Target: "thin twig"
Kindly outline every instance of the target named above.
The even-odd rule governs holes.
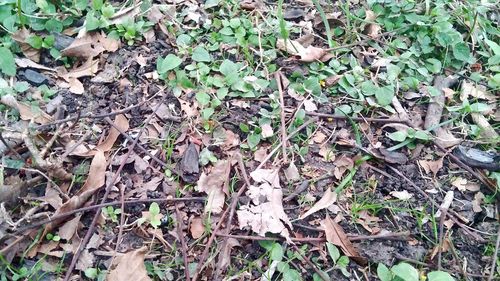
[[[325,273],[319,270],[315,264],[311,262],[311,261],[306,255],[302,255],[301,251],[300,250],[295,244],[291,244],[291,245],[299,256],[301,256],[304,261],[306,261],[306,262],[324,281],[329,281],[330,279]]]
[[[237,154],[237,158],[240,170],[244,179],[245,183],[240,189],[237,193],[233,193],[231,204],[222,215],[220,220],[209,239],[206,245],[196,269],[192,280],[197,281],[202,270],[203,270],[204,264],[209,252],[211,246],[224,220],[226,215],[230,214],[228,221],[228,225],[232,224],[232,220],[236,207],[237,203],[240,197],[250,184],[250,181],[247,174],[241,155]]]
[[[85,212],[109,206],[117,206],[123,203],[120,201],[114,201],[110,202],[97,204],[80,208],[53,216],[50,218],[24,227],[19,229],[11,235],[16,235],[25,232],[30,229],[34,228],[50,223],[50,222],[76,214],[76,213]],[[187,197],[185,198],[159,198],[141,199],[127,200],[123,201],[124,205],[136,204],[158,202],[156,203],[161,203],[165,202],[167,203],[182,202],[197,201],[202,202],[206,200],[206,197]]]
[[[329,114],[313,112],[307,112],[306,115],[313,116],[326,119],[343,120],[347,120],[351,119],[354,121],[368,122],[383,123],[400,123],[412,127],[412,124],[407,120],[396,119],[390,118],[377,118],[353,117],[349,117],[345,115],[341,115]]]
[[[391,170],[397,174],[402,178],[409,184],[419,193],[423,196],[436,208],[440,208],[440,205],[435,202],[437,201],[434,200],[424,191],[397,169],[389,165],[387,165]],[[473,233],[462,223],[459,220],[456,216],[455,212],[449,211],[446,214],[449,218],[453,220],[453,222],[460,226],[465,232],[472,236],[477,240],[483,242],[484,242],[484,239],[480,236],[474,233]]]
[[[185,241],[182,229],[183,224],[182,221],[182,217],[180,213],[179,209],[177,205],[175,205],[176,214],[177,222],[177,228],[178,238],[180,239],[181,245],[181,249],[183,257],[184,264],[185,280],[190,281],[189,270],[189,266],[187,252],[187,248],[186,241]]]
[[[169,165],[168,164],[149,152],[146,148],[139,144],[136,145],[137,149],[138,148],[147,155],[154,161],[163,167],[169,167]],[[134,140],[133,138],[123,131],[108,117],[104,118],[104,120],[109,124],[115,128],[119,133],[129,141],[133,142]]]
[[[494,279],[496,266],[497,266],[497,258],[499,253],[500,243],[500,227],[499,225],[498,232],[496,242],[495,250],[493,255],[492,256],[492,260],[490,276],[489,275],[488,281],[490,281]]]
[[[80,256],[87,244],[93,234],[96,225],[98,220],[101,213],[101,209],[97,209],[93,219],[87,231],[87,232],[79,246],[68,268],[65,276],[63,281],[68,281],[70,278],[73,270]],[[105,203],[110,192],[119,177],[122,170],[126,164],[128,159],[138,142],[142,134],[147,126],[142,126],[137,136],[134,141],[130,146],[121,163],[110,182],[106,185],[104,194],[102,198],[101,203]],[[150,121],[156,113],[162,103],[160,101],[153,111],[144,122],[145,125],[149,124]],[[163,96],[162,101],[166,98]]]
[[[283,89],[282,81],[279,70],[274,74],[278,88],[280,103],[281,132],[282,150],[283,156],[283,160],[285,164],[289,163],[287,153],[287,138],[285,118],[285,107]]]
[[[312,123],[313,123],[317,121],[317,118],[312,118],[310,119],[300,126],[294,131],[288,135],[286,140],[284,141],[289,141],[289,140],[303,129],[305,128]],[[267,155],[261,163],[256,169],[257,170],[263,167],[269,160],[281,147],[283,143],[284,142],[281,142]]]

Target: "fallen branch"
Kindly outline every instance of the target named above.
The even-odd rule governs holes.
[[[187,254],[187,247],[182,230],[182,226],[183,224],[181,215],[177,205],[175,207],[177,222],[177,234],[179,239],[181,243],[181,250],[183,257],[184,264],[185,280],[190,281],[189,268],[189,266]]]

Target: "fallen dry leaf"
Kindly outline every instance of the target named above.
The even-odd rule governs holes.
[[[203,221],[201,217],[195,217],[197,218],[193,218],[190,223],[190,230],[191,236],[195,239],[196,239],[200,238],[203,234],[205,229],[204,228]]]
[[[39,62],[40,60],[40,50],[38,49],[33,48],[26,40],[33,35],[25,28],[21,28],[15,33],[11,35],[11,38],[18,43],[20,47],[22,52],[26,57],[35,62]]]
[[[109,133],[106,137],[104,141],[92,149],[87,149],[82,151],[81,147],[70,154],[84,157],[92,156],[94,155],[99,151],[106,152],[111,149],[121,133],[114,127],[111,127]],[[120,114],[115,116],[114,125],[121,130],[120,131],[125,132],[129,129],[129,123],[127,119],[123,114]]]
[[[354,260],[360,264],[366,264],[366,260],[360,256],[358,252],[354,246],[348,238],[342,227],[334,221],[327,215],[324,220],[320,223],[323,228],[325,232],[326,238],[327,241],[341,248],[345,255]]]
[[[225,197],[228,193],[228,183],[231,166],[230,161],[226,160],[221,160],[216,163],[208,175],[204,171],[201,175],[197,183],[196,191],[204,192],[208,194],[207,202],[205,208],[205,212],[219,213],[222,211],[225,199]]]
[[[473,191],[473,192],[481,190],[480,189],[480,185],[476,183],[470,182],[466,179],[461,177],[457,177],[450,183],[454,186],[460,191],[462,192],[467,191]]]
[[[59,228],[59,232],[58,233],[60,237],[61,238],[65,240],[70,241],[73,236],[76,232],[80,221],[81,215],[77,215],[72,219],[66,222]]]
[[[302,215],[301,215],[299,219],[304,219],[314,213],[320,210],[327,208],[331,205],[336,202],[337,197],[337,193],[336,192],[331,189],[333,188],[328,187],[325,191],[322,197],[319,201],[314,204],[312,208]]]
[[[423,168],[427,175],[428,174],[431,172],[432,172],[435,178],[436,175],[443,166],[443,158],[441,158],[439,159],[434,161],[426,160],[419,160],[418,162],[422,168]]]
[[[299,57],[299,61],[308,62],[320,61],[325,62],[331,59],[333,56],[328,49],[324,49],[312,46],[305,47],[296,40],[291,40],[277,39],[277,48],[288,53],[291,55]]]
[[[216,275],[214,276],[221,276],[221,273],[230,265],[231,257],[231,249],[237,246],[240,246],[240,243],[234,238],[227,238],[224,243],[221,247],[221,250],[219,256],[216,271]],[[217,278],[214,280],[218,280]]]
[[[87,58],[92,58],[97,56],[105,51],[112,52],[116,51],[120,46],[120,41],[106,37],[105,33],[86,33],[83,37],[77,38],[65,49],[61,50],[61,54],[64,56],[76,57]]]
[[[261,133],[263,138],[268,138],[274,135],[274,133],[273,129],[270,124],[265,124],[261,126],[262,131]]]
[[[100,188],[104,185],[105,181],[105,175],[107,163],[103,151],[98,150],[95,155],[91,163],[87,179],[82,187],[77,194],[72,197],[59,208],[55,211],[54,216],[63,213],[79,208],[86,203],[89,198]],[[63,221],[66,219],[64,218],[60,219],[57,219],[45,225],[43,237]]]
[[[494,101],[498,98],[493,94],[491,94],[487,92],[485,87],[478,85],[477,86],[472,83],[467,82],[463,80],[460,98],[463,101],[467,100],[469,96],[470,97],[491,101]]]
[[[288,168],[286,168],[284,172],[285,176],[289,182],[294,182],[300,180],[300,175],[298,169],[295,164],[294,162],[291,162]]]
[[[413,196],[414,195],[405,190],[401,191],[392,191],[391,190],[390,195],[398,199],[403,200],[408,200],[412,198]]]
[[[115,261],[115,266],[110,272],[107,278],[108,281],[126,281],[130,280],[139,281],[147,281],[151,280],[146,269],[144,262],[145,256],[148,250],[146,246],[138,249],[127,253],[122,256],[118,257]]]
[[[0,102],[19,111],[20,116],[22,120],[32,120],[36,123],[41,124],[46,124],[52,121],[53,119],[51,116],[42,111],[37,107],[33,107],[17,101],[13,95],[8,94],[1,96]]]
[[[255,182],[260,183],[258,186],[254,185],[250,186],[246,194],[252,199],[252,204],[241,206],[237,213],[240,229],[244,229],[245,227],[249,227],[255,232],[264,237],[267,232],[278,233],[291,242],[289,232],[285,224],[292,228],[291,223],[283,208],[283,196],[279,180],[278,169],[259,169],[252,172],[250,175]]]
[[[28,58],[15,58],[15,63],[21,68],[30,68],[44,70],[54,72],[56,72],[56,69],[47,67],[35,62]]]

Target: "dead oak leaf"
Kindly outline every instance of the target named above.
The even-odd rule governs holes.
[[[250,186],[247,194],[252,200],[253,204],[242,206],[237,212],[240,230],[248,226],[255,232],[264,237],[267,232],[277,233],[289,240],[290,236],[287,226],[292,228],[291,223],[283,208],[283,195],[279,181],[278,169],[259,169],[252,172],[250,175],[255,182],[261,184]]]
[[[366,260],[360,256],[357,250],[348,238],[342,227],[334,221],[327,215],[324,220],[322,220],[320,224],[325,232],[326,238],[327,241],[341,248],[345,255],[354,260],[361,265],[366,264]]]
[[[205,207],[205,212],[221,213],[224,203],[225,197],[228,193],[228,182],[231,166],[231,162],[228,160],[222,160],[217,162],[209,173],[207,174],[203,172],[198,180],[196,190],[207,193],[208,195],[207,203]]]
[[[22,120],[32,120],[36,123],[41,124],[46,124],[52,121],[52,117],[41,110],[37,107],[30,106],[21,102],[18,102],[14,96],[9,94],[10,95],[3,95],[0,100],[1,103],[18,110]]]
[[[314,213],[320,210],[327,208],[336,202],[337,197],[337,193],[334,191],[329,187],[325,191],[321,199],[313,205],[313,207],[303,214],[299,219],[304,219]]]
[[[419,160],[418,162],[422,168],[423,168],[426,173],[427,174],[429,174],[431,172],[432,172],[434,177],[436,176],[439,171],[443,166],[443,158],[441,158],[439,159],[434,161],[428,160]]]
[[[55,217],[59,214],[68,212],[81,207],[96,191],[104,185],[105,181],[105,175],[107,163],[104,152],[99,150],[95,155],[91,163],[87,179],[82,187],[77,194],[72,197],[67,201],[59,208],[58,208],[54,214]],[[60,219],[57,219],[45,225],[43,237],[63,221],[64,221],[64,218]]]
[[[99,151],[107,152],[111,149],[118,138],[120,134],[120,131],[125,132],[129,129],[129,123],[127,119],[123,114],[120,114],[115,117],[114,123],[104,141],[95,147],[96,148],[90,149],[82,150],[81,146],[71,154],[79,156],[86,157],[94,155]]]
[[[278,39],[277,44],[277,48],[288,53],[293,56],[297,56],[301,62],[309,62],[320,61],[325,62],[332,58],[333,54],[330,53],[328,49],[324,49],[313,46],[312,45],[305,47],[296,40],[290,40]]]
[[[118,257],[115,261],[115,266],[110,272],[107,279],[109,281],[125,281],[129,280],[140,281],[150,281],[151,279],[148,275],[144,262],[145,256],[148,250],[146,246],[138,249],[127,253],[122,256]]]
[[[201,237],[203,234],[205,230],[203,223],[203,221],[201,217],[195,217],[197,218],[193,218],[190,223],[190,232],[193,239],[197,239]]]

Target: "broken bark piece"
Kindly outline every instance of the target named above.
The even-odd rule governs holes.
[[[448,76],[450,77],[437,76],[434,82],[434,86],[438,91],[439,94],[431,97],[431,100],[428,106],[424,124],[424,129],[434,131],[435,136],[437,137],[436,142],[437,142],[444,147],[450,147],[460,143],[460,139],[455,138],[446,128],[439,126],[443,114],[443,110],[445,103],[445,96],[443,91],[445,88],[449,88],[453,86],[457,81],[456,77]]]
[[[200,174],[199,167],[199,153],[194,143],[190,143],[188,147],[185,151],[179,165],[180,174],[182,179],[187,183],[196,183],[199,178]]]
[[[484,169],[491,171],[500,171],[500,154],[493,152],[488,152],[473,148],[466,147],[459,145],[452,153],[458,157],[461,161],[472,167]]]

